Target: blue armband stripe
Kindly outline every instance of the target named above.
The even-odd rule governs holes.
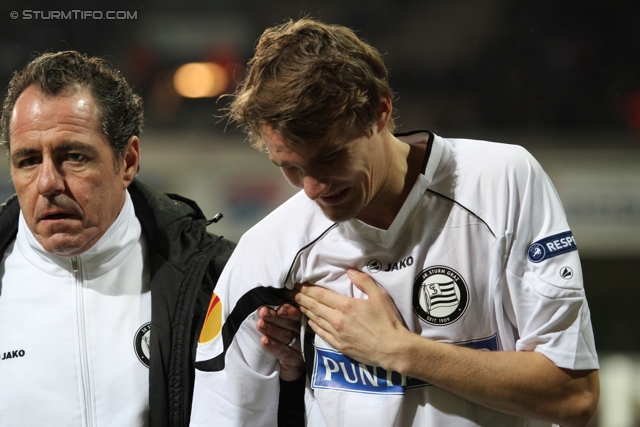
[[[565,232],[550,236],[532,243],[527,250],[527,256],[530,261],[534,263],[538,263],[550,258],[566,253],[577,250],[576,242],[571,231]]]

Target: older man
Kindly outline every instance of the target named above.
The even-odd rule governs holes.
[[[207,220],[194,202],[178,196],[168,196],[135,179],[140,160],[140,134],[143,123],[142,100],[133,93],[122,76],[104,60],[69,51],[39,56],[13,76],[3,107],[2,142],[8,150],[11,173],[17,194],[0,207],[0,247],[4,255],[0,264],[0,379],[0,426],[46,425],[51,426],[179,426],[188,424],[192,394],[195,343],[206,314],[211,292],[235,244],[206,232]],[[270,330],[279,330],[277,319]]]
[[[264,150],[290,183],[302,190],[244,235],[221,276],[216,292],[221,304],[216,322],[225,322],[221,334],[199,343],[192,424],[198,426],[222,420],[225,426],[273,426],[272,406],[277,405],[277,362],[256,346],[257,334],[250,326],[262,301],[282,301],[284,287],[298,287],[296,298],[310,321],[301,332],[309,376],[306,403],[308,426],[552,426],[584,426],[595,410],[599,394],[597,357],[576,245],[554,188],[539,164],[523,147],[466,139],[446,139],[425,130],[394,135],[392,95],[381,55],[347,28],[301,18],[266,30],[259,40],[246,77],[231,106],[231,115],[246,129],[255,145]],[[318,286],[296,285],[307,281]]]

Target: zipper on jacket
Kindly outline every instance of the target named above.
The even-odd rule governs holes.
[[[93,425],[93,410],[89,369],[87,335],[85,320],[84,299],[84,280],[81,259],[77,256],[71,258],[72,269],[75,274],[76,282],[76,310],[78,322],[78,337],[81,377],[81,397],[84,401],[85,412],[84,414],[84,426],[89,427]]]

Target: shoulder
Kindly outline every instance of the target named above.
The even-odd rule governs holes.
[[[146,234],[152,251],[156,252],[175,266],[182,266],[187,265],[190,259],[217,241],[219,237],[206,232],[207,220],[195,201],[173,194],[165,194],[137,179],[130,186],[128,190],[131,196],[137,216]],[[224,241],[231,251],[233,246],[232,242]]]
[[[245,245],[259,241],[265,242],[287,240],[291,246],[295,246],[307,241],[312,240],[332,226],[334,222],[325,217],[318,205],[307,197],[304,192],[300,191],[273,211],[248,231],[240,240],[239,245]]]
[[[504,230],[515,216],[524,209],[540,209],[544,205],[548,205],[551,198],[557,198],[550,180],[536,159],[524,148],[517,145],[470,139],[448,139],[436,137],[435,142],[442,145],[442,153],[428,190],[446,197],[463,206],[487,223],[493,231]],[[532,207],[533,199],[539,201]]]
[[[174,194],[166,194],[136,178],[131,184],[128,189],[133,202],[136,214],[142,221],[151,222],[159,227],[163,227],[172,222],[185,217],[189,217],[195,220],[200,219],[207,221],[196,202],[181,196]]]
[[[507,174],[523,169],[528,169],[533,165],[538,166],[538,163],[532,155],[523,147],[518,145],[487,141],[483,140],[463,139],[448,139],[447,141],[451,148],[451,160],[457,163],[460,172],[468,174],[491,174],[502,175]]]
[[[316,239],[334,226],[334,222],[325,217],[320,208],[301,191],[281,205],[244,234],[240,240],[234,253],[234,257],[241,257],[243,261],[248,261],[254,266],[261,263],[266,267],[270,265],[275,265],[285,268],[294,258],[298,251]]]
[[[499,190],[503,188],[516,186],[520,187],[537,178],[546,175],[538,162],[523,146],[479,140],[465,139],[447,139],[436,137],[435,141],[443,146],[441,158],[433,178],[433,186],[441,186],[444,182],[457,196],[477,194],[477,188]]]

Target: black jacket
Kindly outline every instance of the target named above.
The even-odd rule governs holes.
[[[165,195],[136,179],[129,188],[136,214],[147,237],[151,278],[151,295],[152,305],[149,384],[150,427],[188,426],[193,391],[195,354],[199,332],[202,326],[215,284],[235,245],[226,239],[207,233],[205,217],[195,202],[176,195]]]

